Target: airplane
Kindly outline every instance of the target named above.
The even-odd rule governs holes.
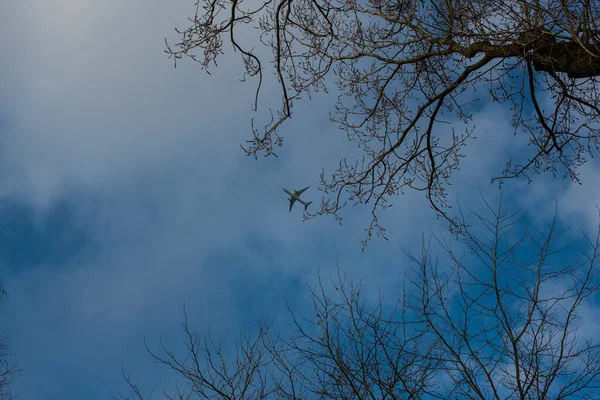
[[[301,203],[305,206],[305,211],[306,211],[308,207],[312,202],[313,201],[305,202],[300,199],[300,195],[306,190],[310,187],[310,186],[300,190],[296,190],[292,193],[289,189],[283,188],[283,189],[286,193],[290,195],[289,202],[290,200],[290,205],[289,212],[291,212],[293,206],[295,202],[295,201],[299,201]]]

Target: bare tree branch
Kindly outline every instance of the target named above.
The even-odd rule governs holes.
[[[0,400],[15,400],[19,398],[19,394],[14,394],[13,385],[14,380],[21,372],[17,363],[10,360],[11,356],[9,352],[8,336],[5,332],[0,332]],[[0,282],[0,303],[2,302],[3,298],[6,294],[1,281]]]
[[[581,332],[582,324],[596,321],[583,320],[582,310],[598,306],[593,301],[599,290],[600,225],[594,238],[584,234],[578,245],[565,243],[567,229],[559,229],[556,213],[551,224],[545,230],[529,225],[521,213],[508,213],[501,199],[496,207],[484,200],[485,213],[470,211],[466,215],[459,206],[462,230],[459,235],[425,237],[419,255],[404,249],[414,267],[405,273],[402,290],[386,299],[382,290],[377,298],[367,298],[364,284],[352,280],[338,270],[329,283],[319,275],[317,286],[309,288],[312,312],[304,316],[289,309],[292,325],[275,330],[274,320],[259,324],[253,336],[243,332],[233,346],[227,346],[224,337],[196,334],[190,330],[185,310],[182,326],[187,345],[187,353],[178,357],[161,342],[161,355],[149,349],[154,359],[175,371],[187,381],[189,396],[205,399],[546,399],[597,399],[600,395],[600,343],[598,333]],[[137,399],[142,398],[136,386],[125,377]]]
[[[600,145],[598,77],[600,73],[600,8],[599,2],[587,0],[271,0],[244,2],[237,0],[198,0],[196,12],[187,29],[178,31],[183,39],[166,52],[176,60],[188,55],[206,70],[215,65],[225,39],[240,53],[248,76],[259,76],[255,104],[262,86],[264,65],[272,64],[281,89],[282,105],[263,130],[252,125],[253,138],[243,148],[248,155],[274,155],[274,146],[282,146],[282,136],[277,133],[291,115],[293,102],[314,92],[327,91],[327,84],[335,83],[340,94],[332,119],[364,151],[362,160],[342,160],[329,179],[321,174],[321,188],[326,195],[318,212],[307,216],[331,214],[341,221],[340,211],[348,202],[370,204],[373,216],[364,245],[374,234],[385,237],[385,230],[377,217],[377,210],[391,206],[390,199],[406,189],[423,190],[436,212],[453,223],[458,222],[447,214],[446,188],[452,172],[458,168],[467,142],[473,133],[472,114],[480,96],[476,91],[487,90],[492,99],[507,105],[512,110],[515,133],[529,134],[531,146],[524,150],[525,159],[508,161],[506,170],[493,179],[524,177],[543,172],[563,172],[578,182],[577,170]],[[241,37],[251,40],[243,25],[257,28],[261,42],[273,54],[269,56],[255,46],[245,48],[238,42]],[[452,115],[466,125],[464,133],[440,124],[440,115]],[[539,103],[542,96],[554,105],[548,109]],[[529,111],[530,102],[536,110],[532,117]]]

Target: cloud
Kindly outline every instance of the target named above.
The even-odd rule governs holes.
[[[599,220],[598,207],[600,207],[600,189],[596,183],[600,172],[600,164],[596,159],[592,159],[579,169],[580,174],[581,184],[575,183],[570,183],[565,191],[559,195],[560,210],[565,213],[565,217],[574,221],[586,228],[590,234],[595,234],[598,228]]]
[[[179,330],[182,303],[186,300],[192,321],[201,330],[211,321],[215,331],[237,331],[240,325],[284,308],[283,296],[306,310],[305,282],[314,283],[319,266],[326,277],[335,272],[336,257],[343,272],[361,278],[374,290],[379,283],[396,288],[404,265],[397,240],[409,247],[419,246],[423,229],[438,224],[422,193],[413,192],[394,199],[395,207],[383,213],[392,243],[375,240],[364,254],[359,250],[370,215],[367,207],[347,208],[343,227],[330,218],[319,218],[302,223],[300,210],[290,213],[281,186],[296,188],[311,185],[306,198],[319,203],[318,179],[321,169],[333,170],[343,155],[358,156],[360,151],[327,117],[333,97],[297,102],[293,118],[285,124],[285,144],[277,158],[255,160],[245,156],[238,146],[249,138],[250,116],[265,117],[267,106],[280,99],[272,80],[267,83],[260,99],[265,99],[259,114],[251,114],[255,84],[237,82],[242,67],[236,55],[225,55],[209,78],[192,61],[180,63],[176,70],[163,52],[165,36],[177,40],[172,28],[186,25],[185,16],[193,12],[193,2],[37,0],[0,5],[0,40],[11,61],[0,66],[2,74],[0,106],[5,123],[0,126],[0,191],[6,216],[13,206],[25,210],[13,226],[31,226],[32,236],[22,235],[23,251],[40,255],[27,267],[3,266],[8,292],[4,322],[12,331],[12,344],[25,374],[16,382],[24,400],[39,398],[105,398],[107,391],[121,388],[120,366],[125,363],[145,385],[169,381],[170,375],[153,367],[142,346],[143,336],[155,341],[161,332],[172,339]],[[453,175],[454,188],[461,200],[478,198],[478,187],[513,149],[498,131],[508,132],[508,118],[499,120],[501,106],[486,105],[477,116],[478,138],[470,143],[461,170]],[[43,247],[30,239],[46,235],[80,233],[81,239],[67,258],[40,251]]]
[[[12,105],[2,104],[12,116],[9,129],[3,133],[1,158],[11,174],[19,173],[19,181],[4,179],[4,193],[24,191],[43,204],[51,200],[65,183],[70,181],[97,186],[116,187],[136,178],[139,173],[159,168],[179,159],[206,158],[216,164],[226,151],[239,156],[236,147],[229,145],[247,123],[249,106],[254,90],[248,85],[242,85],[234,79],[218,79],[230,74],[235,67],[216,72],[216,79],[209,79],[191,62],[175,70],[164,53],[164,36],[173,37],[174,15],[185,16],[190,9],[176,6],[162,7],[160,2],[130,2],[126,3],[56,1],[16,7],[12,12],[15,20],[5,29],[6,38],[11,30],[27,31],[21,42],[6,44],[19,68],[14,68]],[[222,163],[212,174],[227,173],[229,165]],[[233,91],[239,94],[233,99],[225,94]]]

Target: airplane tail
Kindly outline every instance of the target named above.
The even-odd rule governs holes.
[[[306,211],[308,207],[312,202],[313,201],[308,201],[310,202],[305,203],[305,211]]]

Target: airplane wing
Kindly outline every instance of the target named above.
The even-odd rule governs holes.
[[[294,191],[296,192],[294,193],[299,196],[310,187],[310,186],[303,189]]]
[[[291,212],[293,206],[296,200],[292,198],[290,198],[290,203],[289,212]]]

